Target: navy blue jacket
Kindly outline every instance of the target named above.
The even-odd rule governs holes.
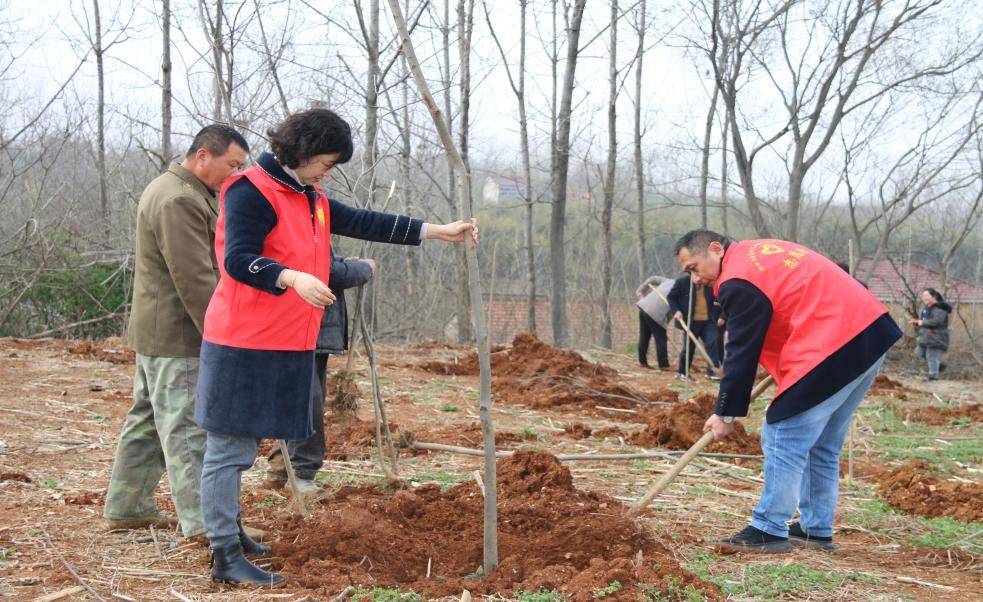
[[[328,285],[336,296],[336,301],[325,310],[318,336],[317,345],[317,353],[342,354],[348,349],[348,322],[346,296],[344,290],[366,284],[373,276],[370,266],[363,262],[355,260],[350,261],[337,257],[332,253],[331,271]]]
[[[689,273],[676,279],[672,288],[667,298],[669,302],[669,320],[678,311],[682,313],[683,319],[685,322],[690,312],[690,283],[691,279]],[[713,293],[712,286],[704,286],[704,294],[707,306],[708,316],[708,321],[715,323],[720,316],[720,307]],[[676,328],[681,330],[681,327],[677,321]]]

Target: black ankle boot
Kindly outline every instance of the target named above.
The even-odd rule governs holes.
[[[241,519],[237,520],[239,541],[244,554],[255,554],[262,555],[269,554],[271,550],[270,546],[258,543],[249,537],[245,532],[242,526]]]
[[[212,565],[211,576],[213,581],[225,582],[236,584],[248,584],[268,586],[276,586],[284,582],[283,576],[265,571],[254,565],[243,555],[242,549],[238,544],[230,547],[212,550]]]

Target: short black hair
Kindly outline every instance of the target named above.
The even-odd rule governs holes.
[[[715,242],[725,243],[725,236],[716,232],[705,229],[698,229],[685,233],[675,244],[673,254],[677,257],[682,250],[686,249],[692,254],[706,252],[710,243]]]
[[[213,124],[203,127],[196,135],[185,157],[192,157],[198,150],[203,148],[208,151],[211,155],[218,156],[225,154],[232,143],[236,144],[248,153],[250,148],[244,137],[232,127],[224,124]]]
[[[841,268],[844,272],[850,273],[850,269],[848,263],[844,261],[840,260],[835,262],[837,266]]]
[[[337,164],[346,163],[352,158],[353,150],[351,128],[345,120],[331,110],[320,108],[314,108],[289,116],[275,128],[268,130],[268,134],[273,152],[279,162],[286,167],[294,169],[304,162],[317,155],[339,153]]]

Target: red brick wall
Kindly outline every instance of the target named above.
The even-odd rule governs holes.
[[[486,312],[491,345],[508,345],[516,334],[527,331],[527,299],[509,297],[492,299],[490,304],[486,296]],[[574,347],[589,347],[600,344],[601,330],[600,307],[585,303],[568,303],[567,310],[569,344]],[[612,306],[612,335],[614,351],[624,351],[628,342],[637,340],[638,324],[638,311],[633,302],[624,300],[615,302]],[[541,298],[536,304],[536,315],[537,335],[541,340],[552,343],[552,331],[550,313],[550,301]]]

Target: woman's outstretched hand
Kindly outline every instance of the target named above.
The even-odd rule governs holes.
[[[292,287],[301,297],[305,301],[315,307],[323,308],[332,304],[337,299],[328,286],[316,277],[308,273],[287,269],[282,272],[280,278],[282,283],[288,287]]]
[[[459,220],[448,224],[428,224],[427,231],[427,238],[432,239],[455,243],[465,242],[467,233],[470,231],[471,238],[476,245],[478,242],[478,228],[475,217],[467,221],[463,221]]]

